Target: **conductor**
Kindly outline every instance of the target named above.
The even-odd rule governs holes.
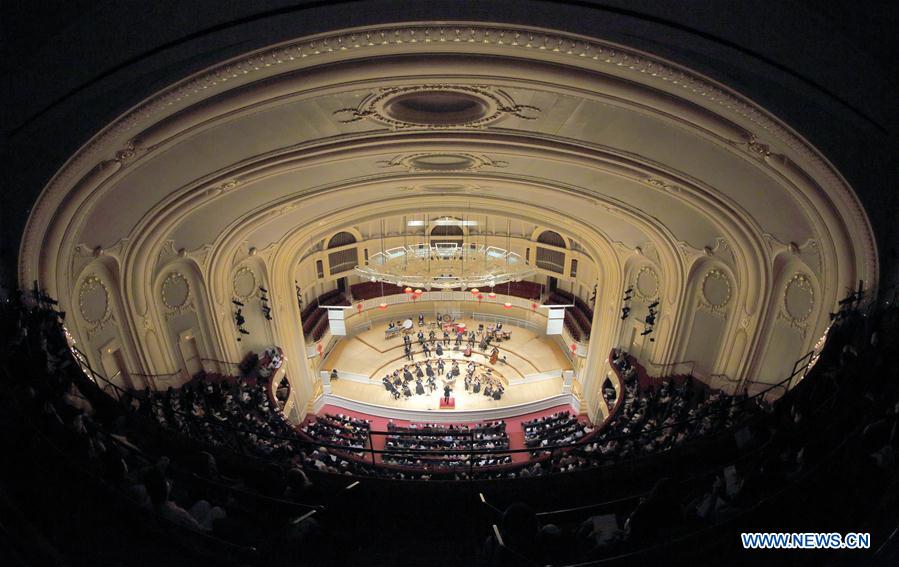
[[[444,402],[448,405],[450,401],[450,397],[452,392],[451,386],[449,384],[445,384],[444,391]]]

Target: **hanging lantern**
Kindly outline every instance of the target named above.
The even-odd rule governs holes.
[[[483,296],[482,294],[478,294],[477,297],[477,299],[479,303],[480,304],[483,298]]]
[[[316,349],[320,357],[322,355],[324,348],[321,342],[320,342],[316,344]]]
[[[512,306],[511,302],[508,302],[508,301],[504,303],[503,306],[505,309],[509,309],[513,307]]]
[[[570,348],[572,352],[572,354],[576,354],[577,350],[577,345],[576,343],[572,343],[570,346]]]
[[[479,291],[477,288],[473,288],[471,291],[472,295],[477,296],[478,296],[480,292]]]
[[[378,308],[382,310],[386,310],[388,306],[388,304],[384,302],[381,302],[378,306]]]
[[[356,306],[357,308],[357,312],[360,313],[361,313],[363,309],[363,305],[362,302],[358,302]]]
[[[531,306],[531,307],[534,312],[538,308],[538,304],[536,303],[532,303]]]
[[[409,294],[413,293],[413,289],[411,287],[407,287],[404,289],[404,293]]]
[[[491,290],[488,294],[488,296],[490,299],[494,299],[496,297],[496,293],[495,292]]]
[[[416,289],[414,292],[416,296],[420,297],[423,293],[424,292],[420,289]]]

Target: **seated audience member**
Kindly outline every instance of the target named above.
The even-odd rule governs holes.
[[[152,468],[145,474],[144,483],[149,498],[154,510],[163,518],[179,526],[198,531],[212,532],[214,521],[228,517],[222,508],[212,506],[204,500],[199,500],[191,507],[190,511],[185,510],[169,498],[170,490],[170,483],[163,473],[157,468]]]

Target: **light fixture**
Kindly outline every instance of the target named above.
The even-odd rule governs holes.
[[[378,308],[382,310],[386,310],[388,306],[388,304],[384,302],[381,302],[378,306]]]
[[[512,303],[507,301],[507,302],[504,303],[503,306],[505,309],[509,309],[512,308]]]
[[[424,292],[420,289],[417,289],[414,291],[415,295],[420,297],[423,293]]]
[[[478,289],[477,288],[473,288],[471,291],[472,294],[476,296],[480,293]]]
[[[491,290],[488,294],[488,296],[490,299],[494,299],[496,297],[496,293],[495,292]]]
[[[536,270],[527,264],[520,255],[500,247],[466,242],[462,244],[451,242],[421,242],[396,247],[371,255],[368,264],[356,266],[355,271],[362,278],[405,286],[405,293],[412,293],[413,288],[448,289],[480,289],[489,288],[509,282],[525,280],[535,274]]]

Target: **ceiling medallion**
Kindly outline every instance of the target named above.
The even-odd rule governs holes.
[[[633,289],[637,297],[644,301],[651,301],[658,298],[660,286],[659,278],[655,271],[649,266],[643,266],[637,273],[634,279]]]
[[[435,153],[417,153],[397,156],[390,160],[379,162],[383,168],[401,167],[410,172],[447,172],[451,171],[462,172],[474,172],[486,167],[504,168],[509,165],[507,161],[494,160],[486,156],[466,153]]]
[[[381,123],[393,129],[418,128],[434,129],[457,128],[477,128],[484,127],[506,116],[510,116],[533,121],[542,110],[534,106],[517,104],[508,94],[501,90],[485,86],[427,84],[421,85],[383,88],[365,98],[356,108],[338,109],[332,113],[342,123],[349,123],[368,118]]]
[[[731,287],[730,280],[724,272],[718,269],[712,269],[706,273],[701,282],[700,289],[698,307],[712,314],[722,318],[726,317],[726,307],[730,301],[732,292]]]
[[[421,243],[389,249],[372,255],[367,265],[355,267],[355,271],[362,277],[374,282],[382,282],[419,289],[490,288],[507,282],[520,281],[536,273],[519,255],[501,248],[470,243],[462,245],[447,242],[443,243]]]
[[[162,301],[167,311],[171,314],[180,314],[190,309],[191,305],[191,288],[189,280],[182,274],[178,272],[171,272],[165,279],[162,285],[161,292]]]
[[[784,288],[783,295],[782,309],[779,314],[781,319],[786,320],[796,331],[804,331],[805,325],[814,310],[814,289],[811,281],[806,274],[799,272],[792,277]]]

